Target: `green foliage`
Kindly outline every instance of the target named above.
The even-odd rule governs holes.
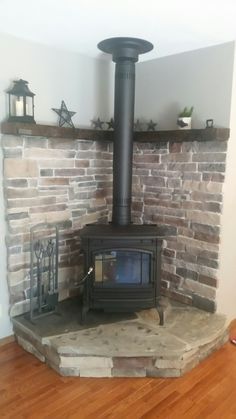
[[[193,106],[190,108],[185,107],[179,114],[178,117],[191,117],[193,112],[194,107]]]

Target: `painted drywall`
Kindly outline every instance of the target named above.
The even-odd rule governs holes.
[[[110,85],[110,66],[108,62],[91,58],[81,55],[63,50],[56,49],[25,41],[7,35],[1,34],[0,39],[1,60],[0,83],[0,119],[3,120],[7,115],[7,95],[3,93],[11,86],[11,80],[22,78],[28,81],[30,89],[36,94],[35,99],[35,119],[37,123],[48,123],[57,125],[58,117],[51,109],[60,107],[62,98],[64,100],[69,110],[77,112],[73,119],[75,126],[91,126],[91,121],[94,117],[99,116],[106,119],[109,113],[110,105],[109,93]]]
[[[194,111],[192,121],[192,128],[204,128],[206,119],[213,118],[216,127],[229,127],[230,119],[231,94],[234,50],[234,41],[216,46],[197,50],[170,56],[137,64],[136,79],[136,103],[135,114],[140,120],[144,119],[148,120],[152,119],[158,122],[157,129],[176,129],[176,123],[178,112],[186,106],[194,106]]]
[[[109,112],[111,108],[109,90],[111,85],[110,69],[112,65],[103,60],[98,60],[77,54],[20,40],[4,34],[0,34],[1,67],[0,74],[0,121],[6,120],[8,107],[6,90],[11,86],[12,80],[22,78],[28,81],[30,89],[35,93],[35,119],[37,123],[57,125],[58,119],[56,113],[51,110],[52,107],[59,108],[63,98],[69,110],[78,112],[73,118],[74,126],[91,126],[91,119],[100,116],[104,121],[111,116]],[[8,315],[8,298],[6,273],[5,227],[2,188],[2,159],[0,154],[0,268],[1,272],[0,285],[0,338],[11,334],[12,331]]]
[[[8,306],[9,308],[8,299],[9,299],[8,294],[8,290],[6,278],[6,257],[5,234],[4,209],[3,195],[2,184],[2,159],[1,146],[0,149],[0,270],[1,274],[0,281],[0,339],[11,334],[12,330],[10,320],[8,314]]]
[[[142,1],[132,0],[101,0],[97,1],[91,0],[86,1],[82,0],[71,1],[65,0],[41,0],[37,2],[30,0],[1,0],[1,8],[0,31],[37,42],[61,47],[97,57],[97,51],[96,44],[101,40],[109,37],[124,36],[132,36],[149,40],[159,47],[150,53],[150,57],[164,56],[229,41],[235,38],[236,34],[235,21],[235,0],[199,0],[192,4],[187,0],[167,0],[163,1],[151,0]],[[151,59],[144,55],[143,60]]]
[[[222,220],[222,237],[220,251],[220,269],[219,278],[220,276],[219,288],[217,294],[218,311],[227,314],[229,320],[236,319],[236,248],[235,244],[236,230],[236,221],[235,217],[236,211],[236,141],[236,122],[235,118],[236,112],[236,66],[234,66],[234,71],[231,108],[230,121],[230,138],[228,143],[228,147],[226,167],[226,177],[224,187],[224,200]],[[234,61],[236,64],[236,49],[235,47]]]

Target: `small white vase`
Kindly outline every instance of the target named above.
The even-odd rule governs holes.
[[[193,118],[189,117],[179,117],[177,120],[177,124],[180,130],[181,129],[191,129],[191,119]]]

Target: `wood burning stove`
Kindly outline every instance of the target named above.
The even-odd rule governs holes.
[[[85,272],[88,272],[91,267],[93,269],[85,283],[83,303],[83,318],[85,318],[86,312],[91,308],[101,308],[107,311],[121,311],[125,312],[134,311],[147,308],[158,307],[160,295],[160,258],[162,242],[158,237],[156,233],[156,227],[152,225],[133,225],[125,226],[103,225],[95,224],[84,227],[81,233],[82,245],[85,255]]]
[[[81,231],[81,246],[85,256],[85,273],[89,272],[84,285],[82,318],[85,319],[86,312],[91,308],[97,308],[109,311],[135,311],[147,308],[158,307],[158,302],[160,295],[160,256],[162,242],[157,233],[157,227],[153,225],[132,225],[131,219],[132,171],[133,145],[134,102],[135,84],[135,63],[138,59],[138,55],[149,51],[154,47],[151,43],[137,38],[111,38],[98,43],[98,48],[104,52],[111,53],[116,64],[115,79],[114,135],[113,174],[113,206],[112,223],[108,225],[87,225]]]

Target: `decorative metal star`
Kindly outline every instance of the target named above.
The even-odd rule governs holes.
[[[74,128],[74,125],[71,119],[76,113],[77,112],[70,111],[68,110],[64,101],[65,100],[62,100],[60,109],[52,108],[52,110],[58,114],[60,118],[59,119],[59,125],[61,128],[64,124],[68,124],[70,127]]]
[[[149,123],[147,123],[147,130],[149,131],[153,130],[151,131],[155,131],[155,126],[156,128],[157,123],[154,123],[151,119]]]
[[[142,129],[142,125],[139,120],[138,118],[137,120],[134,124],[134,130],[137,131],[141,131]]]
[[[112,117],[109,122],[106,122],[106,123],[108,126],[108,131],[110,129],[114,129],[114,120]]]
[[[103,129],[103,126],[104,122],[99,119],[101,118],[96,119],[98,120],[93,120],[91,121],[93,125],[94,129]]]

